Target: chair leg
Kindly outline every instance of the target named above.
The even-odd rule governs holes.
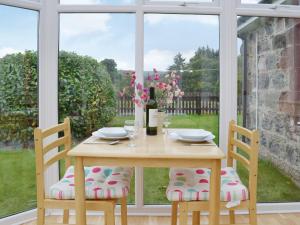
[[[127,201],[126,197],[123,197],[121,200],[121,224],[123,225],[127,225]]]
[[[116,203],[112,202],[108,205],[108,207],[105,212],[105,224],[108,225],[115,225],[115,204]]]
[[[192,224],[195,225],[200,225],[200,211],[193,211],[193,215]]]
[[[177,218],[178,206],[178,202],[172,202],[172,206],[171,221],[171,225],[177,225]]]
[[[230,224],[235,224],[235,211],[233,210],[229,210],[229,214]]]
[[[250,209],[249,212],[249,219],[250,225],[257,225],[257,218],[256,209]]]
[[[38,208],[37,211],[37,225],[44,225],[45,223],[45,209],[43,208]]]
[[[187,225],[188,223],[188,203],[186,202],[179,202],[179,224],[182,225]]]
[[[67,209],[63,210],[63,222],[64,224],[68,224],[69,222],[69,211],[70,210]]]

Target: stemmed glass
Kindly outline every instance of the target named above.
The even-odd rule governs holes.
[[[124,124],[124,129],[127,131],[130,141],[128,145],[130,147],[134,147],[136,146],[134,142],[133,143],[133,139],[134,139],[136,134],[136,130],[135,121],[133,120],[126,120]]]
[[[163,124],[164,125],[166,134],[168,135],[168,127],[171,123],[170,119],[170,115],[166,112],[164,117]]]

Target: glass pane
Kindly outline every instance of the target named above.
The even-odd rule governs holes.
[[[134,58],[135,50],[135,14],[85,14],[75,13],[73,14],[60,14],[60,41],[59,64],[59,118],[61,122],[67,116],[71,118],[73,142],[74,145],[91,135],[93,131],[105,126],[111,126],[124,127],[124,120],[134,119],[134,105],[119,94],[124,87],[129,85],[131,72],[135,66]],[[132,186],[129,202],[133,202],[134,196],[134,186]],[[63,173],[63,166],[61,172]]]
[[[154,14],[145,14],[145,45],[144,49],[145,55],[144,68],[145,84],[147,87],[152,83],[157,83],[156,88],[157,98],[161,110],[166,110],[171,122],[170,128],[201,128],[211,131],[216,137],[214,141],[218,143],[219,110],[219,16],[201,15]],[[168,184],[168,169],[145,169],[144,189],[145,203],[150,204],[168,203],[165,195],[166,187]],[[172,91],[163,92],[164,88],[164,83],[173,87]],[[167,100],[162,92],[176,97]],[[157,70],[159,77],[154,77],[153,68]],[[159,78],[157,82],[154,79]]]
[[[38,28],[38,13],[35,11],[0,5],[0,28],[1,32],[0,39],[0,182],[0,218],[31,209],[36,207],[35,174],[35,160],[33,134],[34,128],[38,126],[38,56],[37,52]]]
[[[241,17],[237,19],[239,24],[238,33],[238,48],[239,50],[238,63],[239,108],[239,112],[240,124],[250,129],[257,128],[260,132],[260,143],[258,185],[258,202],[287,202],[300,201],[300,128],[298,123],[300,119],[300,62],[300,19],[264,17]],[[240,172],[246,175],[245,171],[239,165]],[[268,188],[275,185],[276,183],[276,188]]]
[[[285,0],[281,1],[275,0],[241,0],[241,3],[244,4],[269,4],[290,5],[300,5],[300,4],[299,0]]]
[[[60,4],[95,4],[112,5],[125,5],[134,4],[135,2],[135,0],[60,0]]]

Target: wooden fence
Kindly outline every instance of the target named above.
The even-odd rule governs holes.
[[[199,115],[206,114],[210,115],[211,114],[219,114],[219,96],[204,95],[199,93],[187,93],[181,98],[175,99],[172,105],[168,109],[168,113],[176,115],[191,114],[195,114]],[[134,115],[134,105],[130,98],[126,97],[119,97],[117,104],[117,115],[122,116]],[[241,112],[242,110],[241,98],[239,98],[238,103],[238,112]]]

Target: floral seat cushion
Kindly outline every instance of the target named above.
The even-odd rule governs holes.
[[[176,168],[172,168],[169,175],[170,179],[169,185],[166,192],[168,200],[171,201],[194,201],[201,200],[205,201],[209,199],[210,169],[202,168],[192,169]],[[238,175],[234,169],[230,167],[226,167],[221,170],[221,187],[220,200],[226,202],[243,201],[248,199],[248,192],[247,188],[243,185]]]
[[[133,168],[115,167],[105,167],[96,166],[92,167],[84,167],[85,175],[85,191],[87,199],[109,199],[126,197],[129,193],[130,181],[133,171]],[[74,167],[70,166],[65,173],[64,177],[57,183],[51,186],[49,192],[50,198],[57,199],[75,199],[74,176]]]

